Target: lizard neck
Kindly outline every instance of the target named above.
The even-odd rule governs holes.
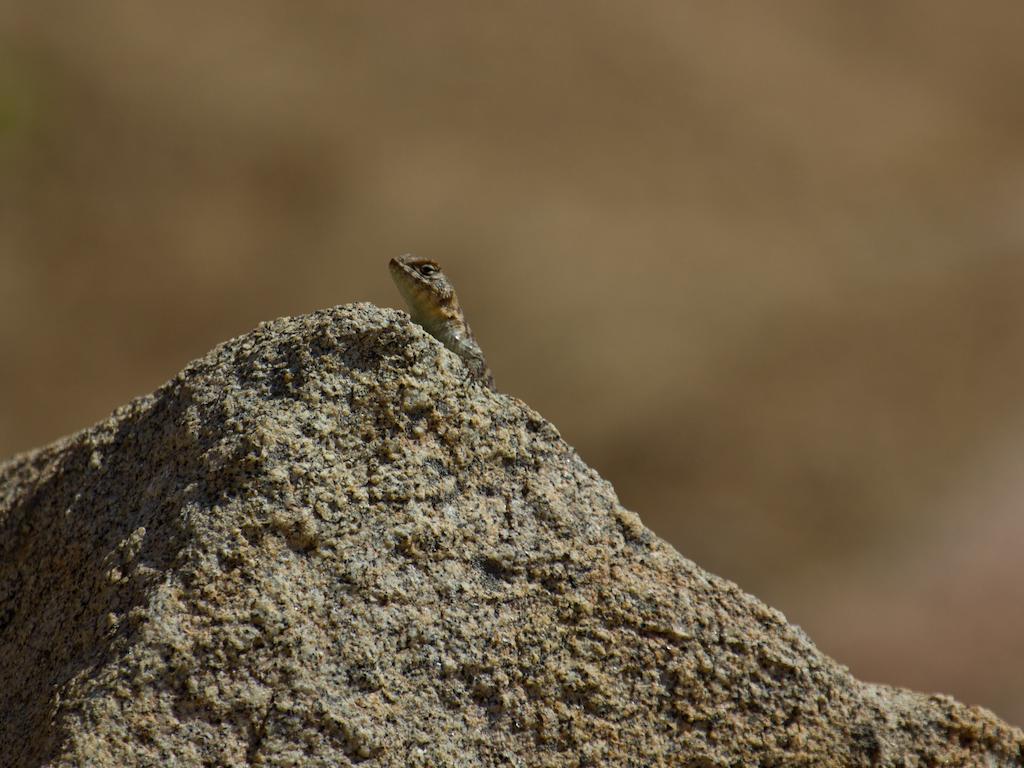
[[[469,335],[468,328],[461,317],[449,315],[445,313],[436,312],[421,318],[414,318],[432,335],[453,351],[458,352],[461,348],[465,339]]]
[[[465,336],[465,324],[461,308],[454,297],[447,301],[438,301],[438,297],[431,297],[434,301],[420,301],[413,304],[411,315],[413,320],[448,346]]]

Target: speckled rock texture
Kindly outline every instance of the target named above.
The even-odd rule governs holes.
[[[1024,736],[987,712],[949,699],[859,683],[779,614],[731,584],[704,572],[653,535],[541,417],[515,398],[493,393],[469,378],[461,361],[395,311],[355,305],[275,321],[219,347],[156,392],[126,405],[100,425],[0,466],[0,763],[4,766],[867,766],[1011,766],[1022,764]]]

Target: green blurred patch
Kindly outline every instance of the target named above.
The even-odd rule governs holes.
[[[37,110],[37,93],[31,76],[24,65],[0,53],[0,155],[9,160],[24,153],[30,140],[36,120]]]

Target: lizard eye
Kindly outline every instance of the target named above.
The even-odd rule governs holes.
[[[439,271],[435,266],[428,264],[423,264],[418,267],[418,271],[425,277],[429,277],[433,275]]]

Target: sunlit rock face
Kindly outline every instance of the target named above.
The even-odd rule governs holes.
[[[1024,736],[986,712],[953,701],[857,682],[776,611],[700,568],[653,535],[543,418],[517,399],[489,391],[470,376],[460,360],[401,314],[362,303],[275,321],[219,346],[153,394],[131,402],[92,428],[0,466],[0,752],[4,766],[248,766],[419,766],[1018,765]]]

